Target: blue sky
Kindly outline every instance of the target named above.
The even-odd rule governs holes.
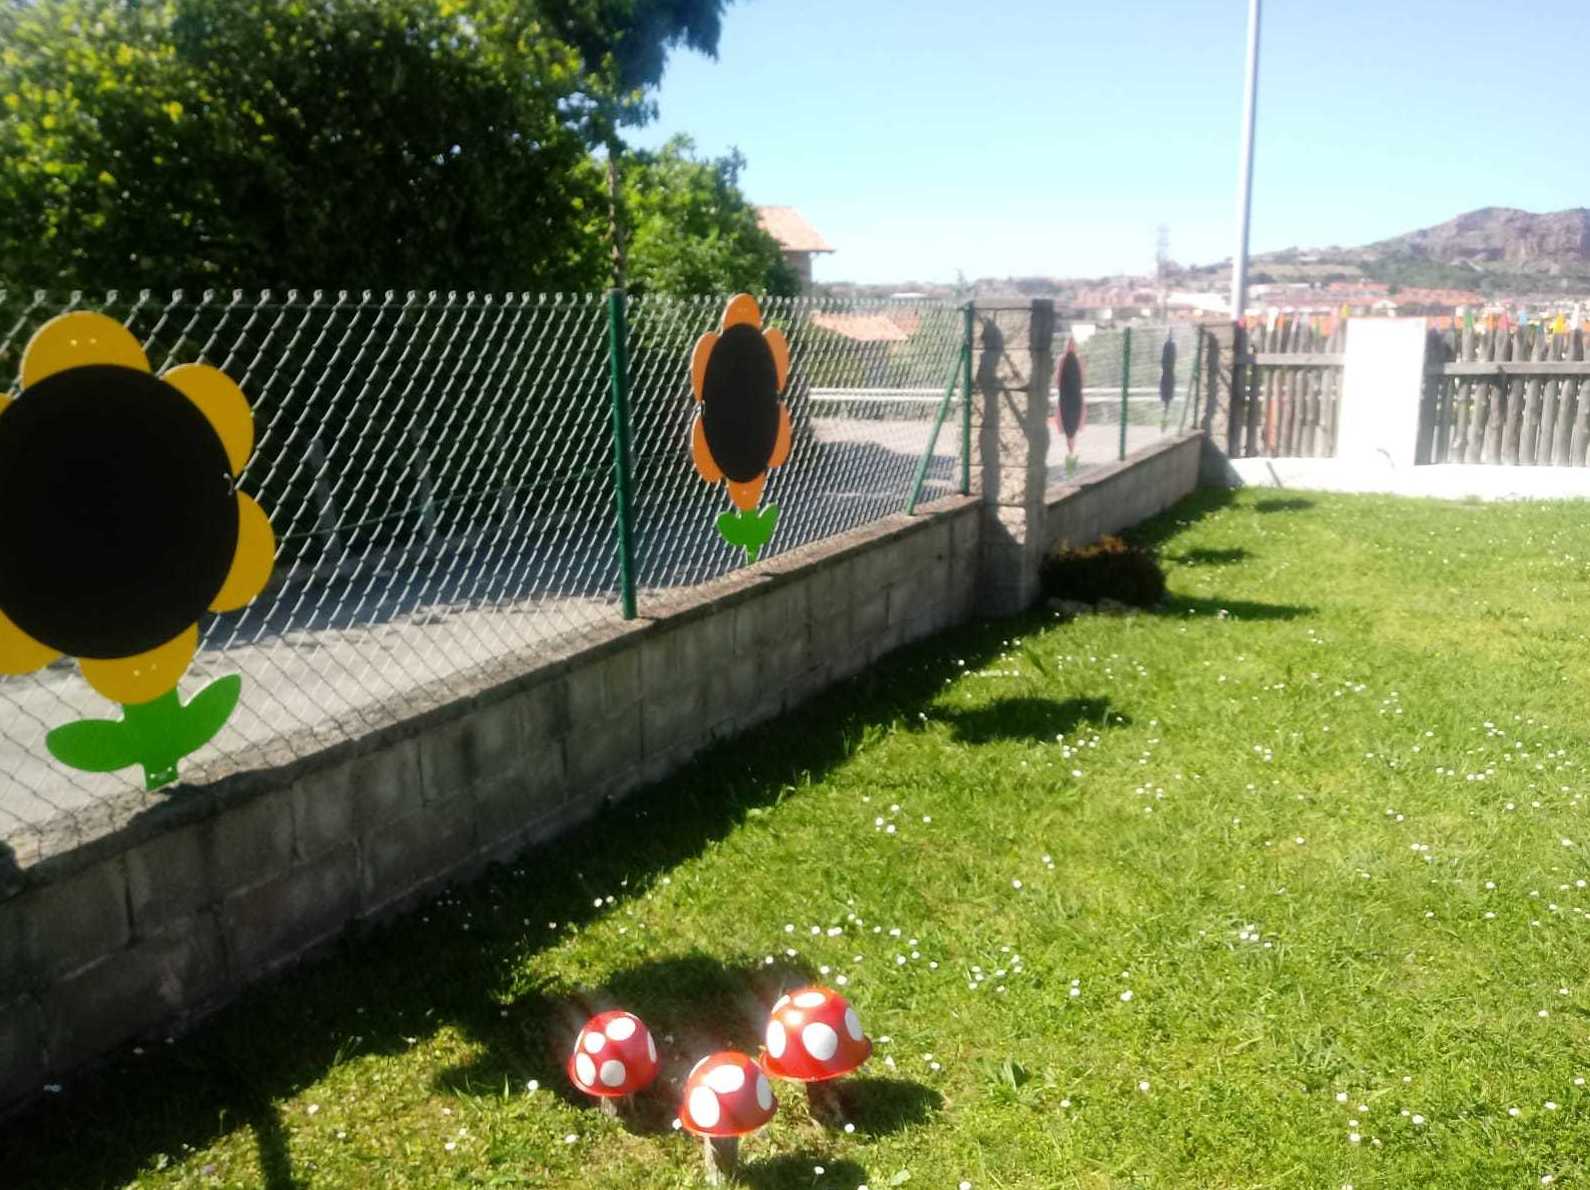
[[[738,146],[750,162],[742,181],[753,202],[796,205],[839,251],[818,261],[818,280],[900,281],[1031,274],[1088,275],[1152,268],[1155,225],[1169,224],[1172,256],[1185,263],[1213,262],[1232,253],[1247,0],[1003,0],[742,0],[727,11],[718,60],[676,54],[659,94],[660,119],[632,139],[645,146],[686,131],[707,154]],[[1264,16],[1252,250],[1362,243],[1438,222],[1480,205],[1513,206],[1539,211],[1590,205],[1590,100],[1582,58],[1590,42],[1590,5],[1509,0],[1268,0]]]

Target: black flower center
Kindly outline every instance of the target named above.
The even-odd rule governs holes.
[[[1080,428],[1084,411],[1083,380],[1080,361],[1074,352],[1067,352],[1062,359],[1059,381],[1059,418],[1063,432],[1069,436],[1074,436]]]
[[[166,643],[200,618],[224,584],[240,532],[225,447],[207,419],[182,393],[148,373],[118,366],[92,365],[63,370],[28,388],[0,417],[0,610],[33,639],[76,658],[109,659],[135,655]]]
[[[710,352],[703,383],[703,430],[713,458],[729,480],[744,484],[765,472],[777,440],[779,421],[777,373],[773,354],[760,330],[748,324],[737,324],[725,330]]]

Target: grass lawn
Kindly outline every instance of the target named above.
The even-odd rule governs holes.
[[[1590,859],[1586,712],[1590,705],[1590,533],[1584,504],[1489,506],[1260,493],[1202,494],[1140,531],[1163,549],[1174,599],[1163,614],[1059,621],[1051,615],[961,630],[905,653],[790,717],[726,746],[578,833],[252,994],[190,1037],[122,1052],[104,1073],[71,1082],[3,1133],[0,1179],[6,1186],[658,1187],[699,1185],[700,1149],[667,1124],[684,1069],[715,1047],[756,1048],[767,1008],[782,988],[813,978],[849,995],[877,1048],[846,1096],[853,1132],[815,1125],[797,1087],[779,1083],[780,1115],[744,1148],[746,1183],[759,1187],[1454,1187],[1590,1184]],[[664,1085],[627,1127],[598,1113],[569,1088],[561,1064],[586,1013],[621,1003],[648,1020],[665,1055]]]

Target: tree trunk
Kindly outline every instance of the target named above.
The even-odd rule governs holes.
[[[625,258],[625,235],[620,170],[620,155],[623,147],[617,136],[610,134],[606,139],[607,163],[606,167],[609,205],[609,236],[611,253],[612,283],[615,288],[623,288],[625,284],[626,265]]]

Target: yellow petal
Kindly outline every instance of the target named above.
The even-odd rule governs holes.
[[[41,326],[28,343],[22,356],[21,383],[25,389],[58,372],[74,367],[93,364],[108,364],[149,371],[148,360],[136,337],[116,320],[105,315],[87,311],[75,311],[60,315]]]
[[[790,362],[788,342],[782,331],[777,328],[769,328],[763,332],[774,359],[776,370],[776,392],[783,393],[790,369]]]
[[[751,295],[742,293],[731,298],[726,307],[722,322],[722,329],[726,330],[732,326],[739,324],[746,324],[760,327],[761,315],[757,303]]]
[[[82,658],[80,664],[83,675],[93,688],[108,699],[126,705],[134,705],[151,701],[175,688],[196,653],[198,631],[196,626],[191,626],[172,640],[150,651],[130,657],[106,660]]]
[[[706,332],[698,339],[692,354],[691,376],[693,393],[698,402],[704,399],[704,383],[708,364],[712,349],[720,337],[716,332]]]
[[[203,412],[224,444],[233,476],[240,475],[253,449],[254,439],[254,422],[247,399],[238,385],[218,369],[202,364],[186,364],[173,368],[162,374],[161,379],[181,391]]]
[[[12,403],[13,398],[4,394],[0,394],[0,414],[3,414],[8,406]]]
[[[239,518],[239,537],[231,568],[221,589],[210,603],[211,611],[224,612],[237,610],[248,604],[263,590],[273,570],[276,544],[273,531],[266,514],[251,497],[238,492]]]
[[[0,674],[17,676],[31,673],[57,659],[61,653],[35,640],[15,625],[4,613],[0,611]]]

